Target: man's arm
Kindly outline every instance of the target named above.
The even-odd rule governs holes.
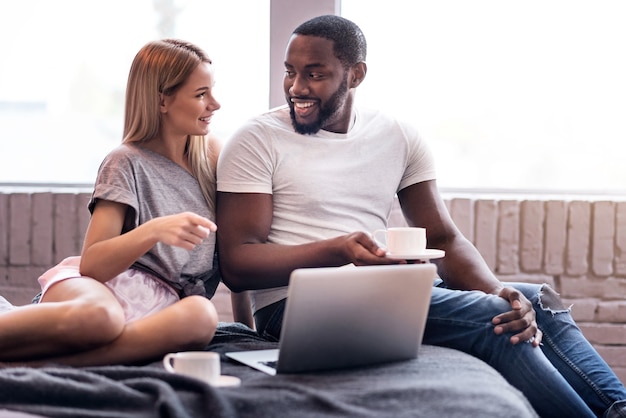
[[[452,220],[433,180],[414,184],[400,191],[398,196],[403,213],[408,223],[412,226],[426,227],[428,247],[445,250],[445,257],[440,260],[433,260],[438,266],[439,274],[449,288],[465,290],[481,290],[487,293],[497,294],[503,287],[502,283],[495,277],[476,248],[460,232]]]
[[[280,245],[267,242],[273,215],[272,195],[260,193],[233,193],[217,192],[217,214],[216,218],[219,229],[217,236],[221,269],[224,282],[232,291],[238,291],[286,286],[291,272],[296,268],[338,266],[353,263],[357,265],[366,264],[388,264],[397,262],[384,257],[385,252],[379,248],[366,232],[358,232],[326,240],[299,245]]]
[[[533,345],[538,346],[541,341],[541,333],[536,326],[535,313],[531,304],[522,294],[513,288],[504,286],[491,271],[482,257],[472,243],[463,236],[453,222],[437,189],[436,182],[432,180],[414,184],[400,191],[398,195],[403,213],[409,225],[425,227],[427,232],[427,241],[430,248],[442,249],[446,252],[445,257],[439,260],[434,260],[438,267],[438,273],[448,287],[463,290],[480,290],[486,293],[498,295],[511,303],[512,310],[493,317],[494,331],[497,335],[506,332],[516,333],[510,338],[513,344],[534,338]]]

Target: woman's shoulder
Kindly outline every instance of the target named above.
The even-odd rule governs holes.
[[[111,165],[137,167],[142,166],[155,166],[163,164],[163,160],[170,162],[170,160],[147,148],[131,143],[123,143],[110,151],[105,158],[102,164],[105,165]]]
[[[130,144],[123,143],[109,151],[106,157],[108,159],[116,159],[125,158],[136,155],[139,152],[140,148],[134,145]]]
[[[128,172],[132,173],[135,169],[137,167],[145,163],[141,162],[145,160],[140,148],[134,145],[126,144],[120,144],[109,152],[102,161],[99,168],[99,174],[110,173],[106,175],[110,177],[114,173],[118,173],[117,175]]]

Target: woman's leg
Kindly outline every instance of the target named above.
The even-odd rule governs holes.
[[[74,352],[93,348],[103,344],[109,343],[119,336],[124,326],[124,313],[116,298],[105,285],[91,278],[78,277],[64,280],[54,284],[46,291],[41,303],[16,307],[0,314],[0,361],[18,361],[55,356],[63,353]]]
[[[623,385],[607,364],[585,338],[573,319],[569,309],[565,307],[557,293],[550,287],[546,285],[540,287],[523,283],[511,283],[514,287],[521,291],[533,304],[535,308],[538,326],[543,333],[542,350],[551,362],[597,415],[601,416],[615,403],[621,401],[626,404],[626,390]],[[626,405],[614,404],[614,414],[621,408],[623,415],[615,416],[626,416]]]
[[[137,364],[150,362],[161,358],[165,353],[189,350],[203,350],[211,340],[216,330],[218,320],[217,313],[213,304],[209,299],[201,296],[189,296],[155,313],[140,319],[127,323],[119,337],[110,343],[95,349],[49,359],[53,362],[75,366],[90,366],[114,364]]]
[[[523,392],[539,415],[543,417],[560,416],[591,417],[595,415],[539,348],[527,343],[512,345],[509,341],[510,335],[496,335],[493,331],[492,318],[497,314],[510,310],[510,304],[500,297],[476,291],[457,291],[435,287],[433,291],[425,335],[424,343],[449,347],[461,350],[485,361],[501,373],[508,382]]]

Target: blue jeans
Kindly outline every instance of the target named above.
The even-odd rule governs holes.
[[[476,291],[457,291],[434,286],[424,339],[424,343],[457,349],[481,359],[499,371],[507,381],[524,393],[541,417],[561,416],[565,417],[626,416],[626,390],[607,364],[584,337],[555,291],[547,285],[508,283],[524,294],[531,302],[535,308],[538,327],[543,333],[542,346],[534,347],[529,342],[512,345],[509,341],[511,334],[495,335],[491,319],[498,314],[510,310],[510,304],[500,297]]]
[[[493,333],[492,317],[511,309],[509,302],[497,296],[475,291],[457,291],[433,286],[428,319],[423,343],[453,348],[470,354],[488,363],[502,374],[509,383],[524,393],[536,411],[542,418],[553,417],[626,417],[626,389],[605,362],[585,338],[554,290],[546,285],[508,283],[523,293],[535,307],[537,323],[543,333],[542,346],[534,347],[528,343],[513,345],[509,342],[510,334],[497,335]],[[285,307],[284,299],[255,313],[256,329],[266,338],[278,341]]]

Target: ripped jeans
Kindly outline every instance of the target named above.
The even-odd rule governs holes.
[[[542,345],[534,348],[530,343],[510,344],[511,334],[495,335],[491,321],[494,316],[512,309],[509,302],[495,295],[490,295],[477,291],[458,291],[433,286],[430,308],[423,343],[457,349],[485,361],[501,373],[509,383],[524,393],[535,410],[542,418],[555,417],[622,417],[626,418],[626,390],[617,377],[582,334],[556,292],[547,285],[519,283],[506,283],[522,292],[535,308],[537,324],[543,334]],[[285,306],[285,299],[255,312],[256,328],[263,337],[277,341],[280,334]]]
[[[529,343],[510,344],[509,339],[512,334],[495,335],[491,319],[498,314],[510,310],[510,304],[500,297],[476,291],[456,291],[434,286],[424,340],[425,344],[444,346],[463,351],[483,360],[501,373],[507,381],[524,393],[540,417],[626,417],[626,389],[605,362],[585,338],[554,290],[546,285],[518,283],[506,283],[522,292],[531,302],[535,308],[538,327],[543,333],[542,346],[534,347]]]

